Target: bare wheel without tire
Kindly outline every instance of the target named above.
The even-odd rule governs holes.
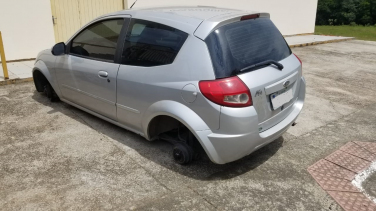
[[[182,165],[192,162],[193,158],[194,155],[193,150],[190,146],[185,143],[176,143],[173,148],[173,157],[176,162]]]

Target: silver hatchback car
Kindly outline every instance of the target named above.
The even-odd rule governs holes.
[[[141,135],[150,141],[157,140],[166,140],[173,144],[173,157],[179,164],[186,164],[199,157],[198,152],[203,149],[214,163],[223,164],[242,158],[278,138],[294,123],[302,109],[305,96],[305,81],[302,75],[302,64],[298,57],[293,54],[282,35],[271,21],[269,14],[209,7],[170,7],[148,9],[126,10],[102,16],[92,21],[78,31],[66,43],[58,43],[52,48],[39,53],[33,71],[34,80],[37,91],[45,93],[53,101],[60,100],[126,129]]]

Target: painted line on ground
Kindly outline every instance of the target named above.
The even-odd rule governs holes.
[[[33,79],[32,77],[28,78],[24,78],[20,79],[21,78],[14,79],[10,79],[2,81],[0,81],[0,86],[14,84],[22,83],[26,82],[30,82],[34,80]]]

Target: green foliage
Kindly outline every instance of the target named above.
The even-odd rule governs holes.
[[[322,35],[332,35],[337,36],[354,37],[357,39],[365,40],[376,41],[376,26],[373,26],[367,27],[359,25],[355,26],[344,25],[340,25],[338,26],[316,26],[315,30],[315,34]]]
[[[316,23],[318,25],[347,25],[351,24],[354,25],[358,24],[365,25],[372,25],[376,24],[376,0],[318,0],[318,5]]]

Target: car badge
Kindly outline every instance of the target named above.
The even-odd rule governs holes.
[[[255,97],[260,96],[261,96],[263,92],[261,91],[263,90],[260,90],[256,91]]]
[[[286,81],[283,83],[283,87],[287,88],[290,84],[290,81]]]

